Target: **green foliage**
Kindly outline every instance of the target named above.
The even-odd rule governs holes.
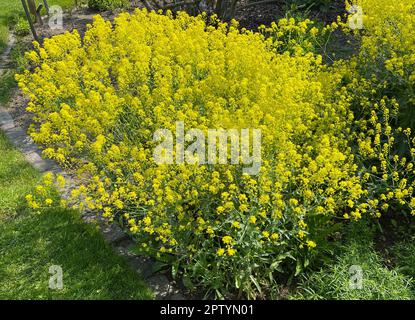
[[[321,8],[326,8],[335,3],[337,1],[333,0],[286,0],[286,4],[291,6],[294,5],[300,7],[305,7],[310,8],[312,7],[316,9]]]
[[[392,250],[397,267],[399,271],[408,276],[415,278],[415,250],[414,235],[409,240],[399,243],[393,246]]]
[[[30,32],[30,27],[28,22],[26,19],[19,17],[16,24],[14,28],[15,29],[15,33],[19,36],[24,36],[29,34]]]
[[[345,245],[340,246],[338,256],[332,264],[328,263],[325,267],[313,273],[309,273],[300,284],[298,292],[290,298],[297,299],[313,299],[348,300],[352,299],[365,300],[389,300],[412,299],[414,298],[411,288],[413,280],[400,273],[398,269],[390,269],[385,266],[383,260],[374,249],[373,242],[373,226],[367,223],[360,222],[353,224],[348,233],[348,239]],[[353,266],[360,266],[363,272],[362,289],[350,287],[350,282],[351,276],[356,275],[356,271],[349,269]],[[411,263],[415,263],[415,257],[413,255]],[[415,264],[411,265],[415,268]]]
[[[3,163],[6,174],[0,192],[2,196],[0,214],[7,223],[0,224],[0,247],[4,249],[0,269],[0,279],[7,279],[0,283],[7,291],[0,291],[0,297],[65,298],[69,297],[82,298],[89,297],[116,298],[122,297],[133,298],[141,298],[149,294],[141,295],[142,291],[135,291],[134,277],[129,270],[124,277],[125,268],[120,261],[108,254],[108,249],[95,230],[84,225],[77,214],[71,211],[60,209],[43,211],[39,214],[24,207],[20,207],[22,190],[29,187],[24,178],[19,187],[9,184],[15,177],[8,176],[16,171],[25,173],[24,169],[10,168]],[[290,220],[294,215],[287,215],[282,228],[260,233],[259,227],[255,227],[256,217],[264,217],[256,208],[252,211],[255,221],[251,222],[244,213],[247,209],[242,209],[239,216],[226,215],[222,225],[216,221],[206,228],[206,224],[218,220],[217,213],[221,213],[223,207],[219,206],[220,210],[209,216],[201,216],[218,204],[213,196],[207,195],[207,204],[200,214],[199,219],[190,219],[183,226],[185,232],[174,230],[179,236],[169,243],[178,242],[180,246],[175,255],[167,255],[165,246],[154,245],[150,240],[151,249],[159,250],[157,257],[172,265],[173,275],[183,272],[186,285],[190,288],[194,286],[192,282],[206,285],[220,297],[225,293],[239,291],[241,295],[245,294],[248,298],[263,298],[278,285],[278,276],[289,273],[302,274],[309,266],[314,267],[317,254],[320,262],[322,257],[332,250],[328,241],[342,226],[323,215],[312,215],[308,209],[304,210],[307,214],[306,221],[308,225],[307,232],[308,237],[303,240],[306,223],[302,220],[296,221]],[[392,269],[385,267],[383,260],[373,247],[373,229],[371,225],[362,223],[353,223],[348,233],[348,241],[338,249],[339,255],[334,264],[328,264],[319,271],[309,274],[300,284],[299,291],[294,298],[305,299],[410,299],[414,297],[411,291],[413,283],[408,277],[415,275],[415,257],[412,253],[414,246],[409,243],[398,244],[394,247],[398,268]],[[360,82],[350,84],[347,88],[355,97],[356,114],[365,128],[361,133],[364,138],[370,137],[366,132],[367,123],[380,125],[379,132],[384,124],[389,133],[389,110],[395,111],[395,100],[401,104],[404,117],[410,119],[405,108],[413,107],[414,99],[413,86],[414,80],[413,63],[414,55],[411,47],[401,49],[401,43],[406,44],[411,37],[395,37],[396,32],[385,23],[394,36],[383,39],[379,35],[384,34],[383,30],[367,33],[377,35],[372,39],[366,35],[362,51],[352,62],[358,65],[354,71],[349,70],[353,81],[359,78]],[[382,210],[387,212],[388,208],[400,212],[403,204],[408,203],[409,199],[402,200],[413,188],[406,188],[413,180],[412,172],[408,177],[398,177],[403,173],[406,162],[397,158],[394,163],[403,163],[400,168],[395,164],[391,176],[386,175],[380,184],[380,175],[376,175],[383,166],[381,160],[391,161],[393,153],[389,153],[389,148],[385,148],[381,158],[369,158],[364,164],[371,170],[371,175],[367,172],[368,178],[362,178],[366,182],[369,178],[374,179],[373,187],[370,183],[367,194],[372,198],[353,211],[356,206],[354,202],[342,204],[338,211],[347,220],[351,215],[358,220],[362,213],[367,213],[367,207],[377,207],[379,201],[375,196],[384,201],[390,192],[399,205],[382,204]],[[296,24],[290,19],[284,19],[263,31],[278,52],[299,62],[310,52],[325,52],[326,38],[320,36],[319,28],[312,28],[311,24],[302,20],[300,24]],[[68,281],[70,288],[82,288],[78,291],[64,291],[55,296],[46,290],[44,284],[48,280],[42,267],[50,261],[56,264],[64,264],[71,277]],[[129,227],[134,234],[143,223],[150,224],[158,214],[164,219],[165,209],[155,212],[151,220],[149,215],[143,218],[130,219],[139,211],[135,207],[122,218],[122,212],[116,211],[116,218]],[[127,0],[89,0],[89,7],[99,10],[109,10],[129,5]],[[296,8],[327,7],[335,2],[330,0],[291,0],[286,3]],[[350,289],[350,266],[360,266],[363,271],[363,289]],[[360,115],[362,106],[367,106],[369,111],[373,111],[372,106],[385,95],[392,100],[380,103],[379,115],[368,120]],[[5,86],[0,89],[0,100],[6,101],[15,82],[7,73],[4,79]],[[27,35],[27,23],[19,16],[15,23],[16,34]],[[124,85],[124,90],[135,92],[138,86],[130,79],[138,79],[134,73],[125,78],[128,85]],[[16,283],[27,283],[26,273],[31,273],[31,281],[34,276],[37,280],[27,286],[27,291],[18,292]],[[285,226],[298,223],[298,229],[294,230],[299,239],[295,238],[285,230]],[[126,66],[115,69],[120,73],[119,79],[134,67]],[[293,193],[291,186],[287,195],[282,198],[282,204],[288,203]],[[369,146],[370,153],[379,154],[377,147],[380,143],[380,137],[378,142],[373,142],[376,147]],[[251,51],[238,49],[238,60],[243,62],[243,55]],[[411,25],[411,20],[401,27],[401,33],[413,34],[405,28]],[[98,62],[102,62],[106,59],[97,45]],[[141,186],[129,194],[133,198],[144,190]],[[124,202],[114,201],[113,208],[124,209]],[[203,206],[191,204],[185,208],[187,212]],[[168,38],[159,48],[168,48],[172,40]],[[321,71],[322,83],[328,83],[326,74]],[[117,156],[120,148],[109,149],[113,155]],[[171,226],[175,223],[169,215],[166,225]],[[125,38],[125,43],[117,47],[123,48],[132,42]],[[326,96],[334,88],[323,87]],[[155,109],[151,105],[150,110],[142,113],[146,116]],[[124,166],[125,155],[120,156],[120,163]],[[339,72],[339,77],[347,78],[348,74]],[[15,51],[17,58],[21,56],[19,47]],[[329,69],[334,72],[341,71],[342,64],[338,63],[339,70]],[[131,115],[130,108],[120,113]],[[141,239],[141,235],[137,235],[138,243],[145,244]],[[360,142],[363,150],[365,140],[351,140]],[[130,124],[140,123],[138,129],[142,129],[142,120]],[[345,200],[343,195],[338,201],[327,201],[334,203]],[[237,251],[231,246],[234,237]],[[51,243],[60,245],[58,252]],[[214,241],[208,238],[207,234],[216,237]],[[71,257],[62,257],[61,250]],[[208,188],[201,184],[200,192]],[[118,55],[112,62],[119,63]],[[242,67],[247,69],[250,65],[245,63]],[[338,105],[334,95],[332,103]],[[376,211],[374,215],[381,217],[380,212]],[[117,86],[117,92],[122,91],[121,86]],[[50,133],[46,133],[45,138],[50,139]],[[295,73],[291,72],[289,77],[294,78]],[[232,47],[228,41],[225,48]],[[314,134],[313,139],[321,143]],[[312,250],[317,242],[318,246],[316,250]],[[391,135],[385,134],[390,142]],[[169,56],[173,50],[166,50]],[[157,111],[157,118],[163,113]],[[108,160],[104,157],[98,163]],[[110,159],[109,163],[114,164],[114,159]],[[114,269],[106,267],[114,264]],[[102,285],[97,290],[96,283]],[[181,179],[178,185],[185,184]],[[190,65],[188,57],[185,64]],[[154,66],[158,60],[153,58]],[[321,213],[328,207],[324,205]],[[226,237],[230,238],[229,242],[225,242]],[[155,206],[151,204],[149,212]],[[164,98],[158,93],[157,98]],[[298,206],[299,211],[292,211],[298,213],[302,212]],[[154,30],[159,31],[158,24]],[[99,147],[98,138],[95,144]],[[297,81],[293,87],[299,86]],[[190,87],[186,82],[186,90]],[[330,175],[326,171],[323,176]],[[38,178],[34,173],[34,181]],[[59,52],[60,46],[54,52]],[[109,154],[106,149],[103,154]],[[236,181],[245,187],[241,181]],[[215,189],[211,194],[217,194]],[[298,204],[292,204],[294,209]],[[16,234],[19,240],[15,242]],[[273,203],[274,211],[277,206]],[[103,37],[106,41],[110,37]],[[205,89],[203,95],[209,91]],[[82,255],[78,252],[82,248]],[[198,78],[199,74],[191,79]],[[361,79],[354,75],[359,74]],[[110,183],[111,187],[117,184]],[[254,199],[253,203],[260,202]],[[125,170],[130,170],[126,165]],[[411,204],[415,203],[414,197]],[[23,270],[18,268],[23,265]],[[95,190],[95,184],[91,188]],[[26,261],[32,261],[30,265]],[[275,34],[270,36],[266,33]],[[126,32],[119,34],[130,34]],[[233,238],[227,235],[232,234]]]
[[[396,100],[399,104],[399,114],[397,126],[408,127],[415,130],[415,48],[413,40],[415,36],[415,1],[411,0],[401,1],[397,3],[384,0],[362,0],[358,3],[362,8],[365,18],[363,19],[364,29],[355,32],[355,36],[360,39],[362,45],[355,62],[360,76],[368,81],[373,89],[378,91],[378,96]]]
[[[130,4],[128,0],[88,0],[88,6],[93,9],[102,11],[107,10],[112,10],[118,8],[126,7]]]

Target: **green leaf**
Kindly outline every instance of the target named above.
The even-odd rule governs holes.
[[[184,276],[183,274],[182,282],[183,280],[183,285],[188,289],[192,290],[195,286],[188,275],[186,273]]]
[[[177,277],[177,275],[179,267],[177,263],[174,263],[172,266],[172,277],[175,278]]]
[[[235,279],[235,285],[236,289],[240,289],[241,281],[240,277],[238,276],[236,276]]]
[[[255,278],[251,275],[250,274],[250,278],[252,282],[256,287],[259,293],[262,293],[261,288],[259,284]]]
[[[152,271],[155,273],[160,271],[163,270],[167,269],[169,266],[169,265],[165,263],[160,261],[157,261],[153,264]]]
[[[300,274],[303,270],[303,267],[300,261],[297,261],[296,269],[294,277],[295,276],[296,276]]]

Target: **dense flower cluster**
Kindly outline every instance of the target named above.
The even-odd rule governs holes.
[[[356,35],[361,41],[361,48],[357,55],[348,61],[344,73],[344,77],[348,83],[348,93],[352,96],[351,107],[356,115],[355,129],[351,138],[357,142],[356,159],[368,178],[367,187],[369,191],[368,195],[385,212],[409,212],[415,216],[415,202],[413,195],[415,141],[411,132],[411,128],[403,129],[407,126],[414,128],[413,122],[415,75],[415,1],[411,0],[391,3],[387,1],[363,0],[352,3],[361,6],[364,15],[363,20],[364,30]],[[341,68],[335,70],[341,73]]]
[[[396,98],[400,105],[401,118],[399,122],[403,126],[409,126],[415,129],[415,93],[414,89],[415,83],[415,1],[413,0],[391,2],[386,0],[359,0],[352,3],[362,7],[363,15],[363,22],[365,30],[361,35],[361,48],[358,58],[354,62],[361,76],[372,83],[372,87],[383,95]]]
[[[127,0],[88,0],[87,3],[89,8],[91,8],[97,10],[112,10],[117,8],[128,7],[131,3]]]
[[[379,101],[375,108],[367,96],[371,82],[358,75],[357,59],[352,63],[339,63],[331,67],[322,66],[321,57],[312,52],[312,39],[337,27],[336,23],[322,30],[313,26],[311,21],[282,20],[258,33],[239,29],[235,21],[228,25],[206,16],[192,17],[184,13],[173,16],[138,10],[131,14],[122,13],[112,24],[97,16],[82,40],[76,31],[48,39],[27,55],[34,69],[17,76],[20,87],[31,98],[27,109],[34,114],[34,123],[30,129],[32,138],[44,148],[43,153],[77,174],[81,186],[72,192],[73,201],[83,209],[98,210],[110,221],[117,221],[136,238],[141,250],[164,259],[183,272],[189,283],[202,284],[219,295],[236,288],[253,298],[271,287],[274,274],[295,259],[298,273],[334,228],[337,220],[358,220],[364,215],[380,216],[382,211],[388,211],[390,201],[414,207],[412,180],[413,159],[396,156],[388,146],[393,143],[393,134],[411,137],[408,130],[392,130],[389,124],[397,109],[397,101],[387,98]],[[183,121],[187,127],[206,131],[213,128],[235,129],[257,128],[262,130],[262,163],[259,176],[242,175],[242,165],[209,165],[189,164],[157,165],[153,158],[153,133],[160,128],[175,131],[176,121]],[[356,118],[353,107],[357,100],[370,109],[370,117]],[[389,62],[391,71],[400,63],[396,60]],[[376,179],[383,180],[384,189],[379,190]],[[364,39],[361,46],[370,49],[369,40]],[[29,196],[29,202],[37,204],[34,196]]]

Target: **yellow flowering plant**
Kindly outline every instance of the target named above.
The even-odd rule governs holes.
[[[26,195],[25,199],[29,207],[36,210],[45,208],[50,207],[62,206],[66,207],[66,201],[62,199],[58,201],[59,196],[55,186],[62,190],[65,186],[66,182],[64,177],[60,175],[55,175],[50,172],[44,175],[40,184],[36,186],[32,194]]]
[[[415,129],[415,93],[414,89],[415,83],[415,1],[411,0],[392,2],[385,0],[354,0],[347,2],[347,8],[354,6],[360,6],[362,13],[362,30],[356,30],[356,36],[360,39],[361,47],[357,57],[352,61],[359,75],[371,83],[373,89],[377,91],[379,100],[384,96],[397,99],[400,105],[399,125]]]
[[[366,185],[369,206],[376,206],[380,209],[374,213],[378,217],[385,213],[398,212],[414,214],[413,205],[413,189],[414,173],[413,169],[414,141],[410,128],[404,129],[407,125],[413,127],[414,87],[410,80],[411,76],[415,71],[414,59],[415,45],[414,19],[415,1],[399,1],[393,4],[387,1],[362,0],[346,2],[349,11],[352,6],[360,8],[362,29],[355,31],[355,35],[360,41],[360,51],[348,61],[342,61],[335,66],[337,72],[342,73],[350,99],[350,109],[355,113],[355,120],[352,129],[351,139],[357,142],[353,146],[357,164],[361,167]],[[366,214],[366,208],[362,209],[358,214]]]
[[[182,12],[173,15],[137,10],[132,14],[122,13],[111,23],[97,15],[82,39],[77,30],[47,39],[26,55],[32,67],[16,77],[22,90],[30,99],[27,110],[34,115],[30,133],[35,142],[44,147],[43,153],[76,175],[80,186],[71,192],[74,207],[100,211],[108,221],[116,221],[135,239],[139,250],[172,264],[184,277],[188,285],[201,285],[219,297],[235,291],[250,298],[264,297],[273,290],[278,273],[300,273],[325,247],[329,238],[343,221],[358,220],[365,216],[377,217],[396,201],[408,211],[414,205],[412,179],[413,158],[397,157],[390,147],[393,134],[401,133],[388,128],[398,105],[392,98],[379,101],[372,119],[357,114],[356,100],[369,109],[373,101],[367,98],[371,83],[358,76],[357,63],[339,62],[331,66],[323,66],[321,56],[315,53],[312,38],[336,28],[337,23],[320,30],[309,21],[284,20],[255,32],[239,29],[236,21],[226,24],[204,14],[194,17]],[[188,128],[197,128],[205,133],[210,129],[259,128],[262,134],[261,168],[258,175],[244,175],[241,164],[157,164],[153,156],[153,133],[162,128],[175,132],[176,121],[183,121]],[[375,186],[378,178],[383,179],[382,191]]]

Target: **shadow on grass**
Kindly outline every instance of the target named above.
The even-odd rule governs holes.
[[[78,213],[70,210],[58,209],[52,209],[41,212],[32,212],[26,209],[24,213],[18,214],[14,220],[8,220],[0,225],[0,299],[152,299],[151,294],[138,277],[134,271],[130,269],[124,260],[115,254],[105,242],[98,230],[91,225],[86,225],[80,218]],[[57,265],[63,268],[63,290],[52,290],[48,288],[49,276],[49,268],[53,265]]]

